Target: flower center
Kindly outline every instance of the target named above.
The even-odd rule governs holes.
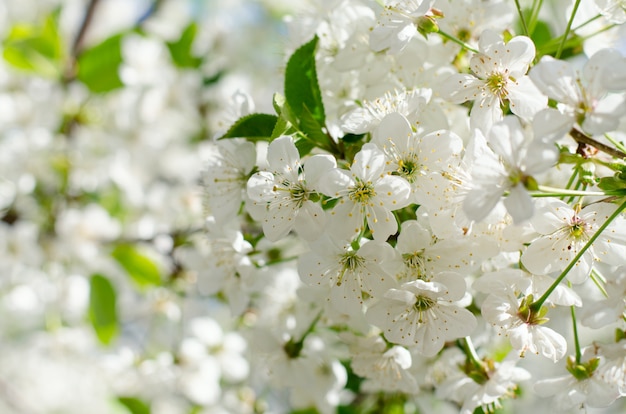
[[[294,184],[289,188],[290,195],[292,200],[296,202],[300,205],[308,199],[309,192],[305,186],[303,182],[298,182]]]
[[[341,271],[337,279],[336,285],[341,286],[344,277],[346,272],[354,272],[365,263],[365,259],[362,257],[357,255],[357,252],[351,251],[343,254],[340,258],[340,263],[342,267]]]
[[[353,202],[363,204],[368,204],[371,198],[375,197],[376,193],[373,186],[371,182],[364,182],[359,180],[355,186],[350,189],[348,196]]]
[[[503,73],[495,72],[488,77],[486,81],[486,85],[492,93],[501,99],[507,95],[506,85],[508,78]]]
[[[421,279],[422,280],[426,280],[426,269],[425,264],[427,260],[422,256],[422,252],[417,252],[413,253],[407,253],[402,255],[403,261],[405,265],[406,269],[406,276],[411,280]]]
[[[424,323],[423,314],[430,309],[436,304],[435,300],[425,296],[417,296],[415,304],[413,306],[416,311],[417,311],[418,315],[418,323]]]
[[[406,179],[411,183],[415,182],[416,179],[419,174],[420,170],[420,166],[415,155],[413,154],[405,159],[398,160],[398,168],[397,170],[398,174]]]
[[[581,218],[577,216],[573,216],[571,220],[570,226],[569,233],[570,238],[575,239],[580,239],[584,237],[586,233],[586,224]]]

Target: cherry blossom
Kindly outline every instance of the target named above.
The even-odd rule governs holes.
[[[476,319],[469,311],[454,304],[454,302],[461,299],[465,293],[465,285],[461,276],[451,272],[442,272],[432,278],[430,282],[419,280],[403,283],[399,289],[391,289],[385,293],[384,297],[374,304],[367,310],[366,317],[371,323],[382,328],[386,339],[391,342],[414,348],[421,354],[428,356],[434,356],[441,350],[446,341],[466,336],[470,334],[476,326]]]
[[[487,133],[493,124],[503,119],[503,113],[501,107],[507,101],[512,112],[524,119],[531,119],[535,113],[546,107],[547,99],[537,88],[526,74],[535,56],[535,47],[533,42],[525,36],[516,36],[506,43],[494,32],[486,29],[481,35],[479,42],[479,53],[472,57],[470,64],[473,74],[456,74],[449,77],[442,89],[442,94],[454,103],[462,103],[468,101],[475,101],[470,114],[471,125]]]
[[[385,172],[385,155],[376,145],[369,143],[364,145],[360,152],[355,156],[355,160],[349,171],[338,168],[333,169],[322,176],[319,181],[319,190],[327,196],[338,199],[337,204],[330,213],[329,232],[336,237],[345,238],[355,237],[364,230],[366,222],[375,240],[385,240],[397,231],[398,225],[392,211],[402,208],[409,204],[410,185],[403,177],[393,176]]]

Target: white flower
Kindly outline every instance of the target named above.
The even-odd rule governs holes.
[[[626,267],[621,266],[619,271],[615,272],[616,276],[615,280],[609,280],[605,286],[605,290],[607,294],[606,299],[589,303],[585,303],[585,305],[579,314],[581,324],[588,327],[595,329],[617,322],[622,318],[626,309]]]
[[[227,225],[218,225],[213,217],[207,220],[208,233],[191,245],[185,245],[175,249],[174,256],[179,263],[183,265],[188,275],[196,282],[198,291],[202,295],[213,295],[219,293],[223,294],[228,300],[233,315],[240,315],[248,305],[251,296],[258,284],[255,277],[257,272],[248,255],[252,250],[252,246],[245,240],[241,231],[231,228]]]
[[[402,115],[398,113],[391,113],[383,118],[379,125],[373,132],[373,142],[383,150],[387,158],[387,171],[393,172],[406,179],[411,185],[412,195],[415,202],[428,208],[437,204],[425,189],[427,180],[432,180],[431,174],[440,174],[458,164],[463,146],[462,139],[452,132],[447,130],[440,130],[423,135],[414,133],[408,120]]]
[[[306,163],[306,176],[304,173],[299,154],[292,137],[283,136],[276,139],[271,142],[268,149],[267,159],[270,171],[262,171],[251,176],[247,184],[248,197],[253,200],[260,203],[267,203],[267,213],[263,219],[263,229],[267,238],[272,241],[276,241],[284,237],[294,228],[301,237],[310,240],[318,238],[324,230],[326,216],[319,204],[311,200],[317,179],[320,175],[337,166],[334,158],[328,155],[316,155],[308,159]]]
[[[474,329],[477,323],[475,318],[471,312],[454,304],[454,302],[462,299],[465,293],[465,282],[462,276],[451,272],[443,272],[433,277],[429,283],[420,279],[402,284],[401,289],[391,289],[377,302],[367,310],[366,317],[371,323],[383,330],[386,340],[413,348],[428,358],[435,355],[444,347],[444,342],[469,335]]]
[[[532,376],[525,369],[515,366],[519,360],[515,357],[507,357],[503,362],[497,362],[488,359],[481,361],[480,367],[473,367],[470,372],[465,372],[472,364],[459,363],[459,358],[450,353],[451,360],[445,362],[449,364],[455,363],[456,372],[440,372],[439,376],[443,374],[444,378],[438,381],[435,395],[452,400],[462,405],[460,413],[465,414],[473,414],[478,407],[482,407],[484,412],[493,412],[502,407],[500,400],[507,397],[514,397],[519,382],[527,380]]]
[[[599,379],[609,384],[615,384],[617,387],[619,392],[622,397],[626,396],[626,340],[623,339],[616,343],[599,345],[598,354],[604,357],[605,363],[598,367],[597,374]]]
[[[589,205],[579,211],[574,209],[564,202],[555,200],[541,202],[541,208],[530,223],[540,236],[532,242],[523,253],[521,259],[522,264],[532,273],[542,275],[564,270],[585,245],[591,237],[617,207],[608,203],[598,203]],[[614,265],[621,265],[626,255],[626,235],[621,231],[626,225],[626,220],[622,217],[617,217],[603,232],[569,272],[567,278],[573,283],[583,283],[591,272],[594,260],[598,260]]]
[[[558,157],[558,152],[555,146],[529,137],[517,118],[508,115],[503,121],[496,124],[489,130],[488,139],[486,143],[480,130],[475,130],[474,140],[479,140],[475,143],[484,148],[483,157],[476,159],[471,171],[472,182],[471,189],[466,196],[463,206],[465,212],[469,218],[478,221],[483,220],[501,200],[506,191],[510,194],[502,201],[515,222],[519,223],[531,217],[534,210],[533,202],[525,187],[532,176],[546,170],[554,164]]]
[[[443,96],[455,103],[462,103],[468,101],[474,101],[470,116],[470,123],[472,127],[481,129],[485,132],[489,131],[492,125],[502,119],[503,115],[501,107],[505,100],[509,102],[511,112],[527,120],[531,119],[533,115],[547,106],[547,99],[536,87],[526,73],[535,56],[535,45],[527,36],[516,36],[505,44],[499,35],[490,30],[485,30],[481,35],[479,42],[479,54],[473,56],[470,62],[470,66],[474,74],[456,74],[449,77],[442,89]]]
[[[622,94],[609,94],[609,91],[616,91],[626,89],[625,77],[623,67],[626,61],[622,55],[616,50],[610,49],[603,49],[592,56],[585,64],[580,74],[576,72],[571,63],[555,59],[549,56],[544,56],[539,63],[532,68],[529,75],[538,88],[550,98],[557,101],[557,110],[549,109],[542,113],[544,127],[557,137],[565,135],[576,122],[589,134],[599,134],[615,130],[626,110],[626,96]]]
[[[268,372],[270,384],[275,387],[288,388],[290,392],[290,403],[294,408],[301,409],[316,407],[321,414],[331,414],[336,412],[336,407],[339,403],[339,396],[347,381],[347,375],[345,367],[333,356],[333,352],[319,336],[308,335],[304,338],[284,337],[279,339],[273,334],[263,329],[256,332],[254,337],[255,343],[254,351],[259,352],[257,356]]]
[[[599,374],[604,363],[603,358],[598,359],[592,346],[582,350],[581,364],[577,364],[572,356],[568,360],[567,366],[569,373],[559,377],[544,379],[540,380],[534,384],[534,390],[539,396],[553,398],[551,406],[555,411],[568,412],[577,408],[591,407],[596,408],[608,406],[618,398],[620,394],[616,383],[605,381],[606,377]],[[573,369],[578,365],[585,370]]]
[[[329,238],[324,236],[312,244],[313,251],[301,256],[298,265],[298,271],[303,282],[308,285],[315,286],[325,286],[330,288],[328,299],[333,307],[339,312],[351,315],[360,313],[364,301],[363,292],[373,297],[380,297],[390,288],[395,286],[394,278],[385,266],[393,266],[396,257],[393,249],[389,244],[379,241],[367,241],[357,250],[353,250],[350,245],[341,245]]]
[[[387,91],[384,95],[373,100],[364,100],[361,105],[342,116],[341,121],[341,125],[342,129],[348,132],[359,134],[369,132],[375,127],[388,115],[396,112],[410,119],[416,118],[417,114],[423,110],[431,99],[432,93],[432,89],[415,89],[410,91],[404,90],[400,92],[396,91],[393,93]]]
[[[243,200],[243,192],[246,187],[247,181],[255,165],[256,159],[256,150],[254,144],[243,139],[236,138],[220,140],[213,145],[202,174],[205,198],[209,209],[209,214],[214,216],[219,223],[227,222],[238,214]]]
[[[483,293],[506,296],[512,289],[515,297],[533,295],[533,297],[538,298],[553,284],[554,279],[548,276],[531,274],[520,269],[501,269],[496,271],[483,274],[472,284],[472,288]],[[561,284],[555,288],[545,303],[563,306],[582,306],[582,301],[578,294],[568,286]]]
[[[385,0],[385,8],[380,15],[378,23],[372,31],[370,35],[370,45],[372,49],[377,52],[387,50],[392,53],[397,53],[406,47],[411,40],[417,33],[416,20],[420,17],[424,16],[430,9],[435,0]]]
[[[399,281],[406,282],[421,279],[429,282],[433,276],[444,271],[453,271],[460,272],[464,269],[468,269],[472,264],[471,259],[481,257],[479,249],[475,249],[476,245],[468,240],[459,241],[454,239],[437,239],[425,224],[423,218],[419,220],[407,220],[402,223],[401,230],[397,240],[396,249],[402,256],[403,265],[398,276]]]
[[[626,0],[595,0],[595,3],[599,11],[609,22],[617,24],[621,24],[626,22]]]
[[[486,321],[500,328],[509,339],[513,349],[519,351],[521,357],[528,351],[548,358],[555,362],[564,357],[567,350],[567,343],[564,337],[553,330],[542,325],[546,320],[543,316],[534,315],[528,308],[522,309],[520,305],[525,303],[524,299],[533,297],[528,296],[521,299],[517,299],[516,292],[512,289],[507,289],[506,294],[498,293],[489,295],[482,304],[481,312]]]
[[[381,390],[388,392],[402,392],[411,394],[417,392],[418,386],[415,377],[408,371],[412,364],[411,354],[407,349],[400,346],[393,346],[388,348],[380,336],[366,338],[357,338],[350,347],[351,353],[351,369],[358,375],[367,379],[361,386],[361,391],[370,390],[374,392]]]
[[[319,182],[319,188],[322,193],[330,197],[338,199],[337,205],[332,209],[328,232],[334,236],[345,239],[355,237],[365,229],[365,219],[373,236],[377,240],[385,240],[397,231],[398,225],[392,211],[402,208],[409,204],[410,185],[404,178],[391,175],[385,172],[385,154],[374,144],[367,142],[357,154],[349,171],[336,168],[323,175]]]
[[[71,253],[88,262],[94,260],[99,254],[102,248],[101,243],[108,242],[116,239],[121,234],[121,227],[119,222],[110,216],[108,212],[101,206],[97,204],[91,204],[82,209],[69,208],[61,212],[55,223],[55,229],[59,237],[57,243],[64,246],[60,255]]]
[[[445,0],[436,2],[436,7],[442,11],[444,18],[438,21],[439,27],[444,31],[462,40],[472,44],[477,41],[480,35],[485,29],[489,29],[499,32],[503,32],[509,28],[515,17],[515,13],[511,3],[505,0]]]

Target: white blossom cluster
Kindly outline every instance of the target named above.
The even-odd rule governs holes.
[[[285,71],[285,91],[273,96],[277,116],[271,134],[256,133],[262,115],[249,113],[214,143],[214,154],[203,169],[206,203],[209,215],[208,258],[215,266],[205,274],[213,291],[223,293],[234,315],[255,321],[249,330],[253,364],[264,367],[271,388],[287,391],[293,408],[315,412],[385,412],[396,406],[400,412],[514,412],[551,403],[561,412],[594,409],[620,413],[624,408],[626,369],[626,215],[626,53],[623,28],[623,1],[573,2],[519,2],[501,0],[336,0],[321,2],[289,22],[294,43]],[[299,60],[313,43],[313,68]],[[308,77],[294,77],[296,69]]]
[[[531,411],[622,413],[626,408],[626,28],[624,0],[227,0],[0,0],[0,414],[208,414],[513,413]],[[288,35],[277,52],[270,29],[285,12]],[[283,59],[284,71],[271,63]]]
[[[250,46],[245,37],[253,36],[267,44],[279,34],[264,25],[281,23],[269,14],[278,5],[257,3],[254,11],[246,1],[215,2],[126,0],[0,0],[0,414],[168,414],[253,412],[257,397],[246,380],[251,379],[247,341],[211,286],[200,284],[213,263],[205,258],[204,211],[199,182],[203,161],[211,157],[212,149],[207,141],[237,119],[252,104],[248,95],[235,91],[238,86],[260,100],[280,83],[267,82],[266,73],[275,73],[278,62],[258,63],[259,57],[273,53],[271,49]],[[229,259],[235,240],[225,231],[223,257]],[[256,65],[246,69],[246,55],[255,57]],[[271,13],[283,13],[295,5],[287,4]],[[231,36],[235,21],[240,38]],[[242,239],[240,254],[247,255]],[[254,66],[255,76],[245,73]]]

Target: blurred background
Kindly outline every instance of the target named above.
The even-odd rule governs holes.
[[[212,140],[224,132],[235,119],[250,112],[270,112],[272,92],[281,90],[287,28],[285,15],[296,13],[303,3],[291,0],[0,0],[0,271],[0,414],[102,413],[208,413],[264,411],[249,378],[245,339],[235,332],[235,323],[225,304],[197,287],[207,268],[203,234],[205,217],[199,176]]]

